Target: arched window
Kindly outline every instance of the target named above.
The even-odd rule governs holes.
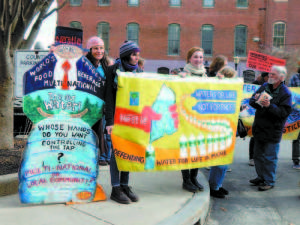
[[[181,6],[181,0],[169,0],[169,5],[172,6]]]
[[[128,0],[128,6],[139,6],[139,0]]]
[[[248,0],[237,0],[236,3],[236,7],[238,7],[243,8],[248,7]]]
[[[168,55],[179,55],[180,53],[180,25],[178,24],[169,24],[168,29]]]
[[[127,40],[133,41],[138,44],[139,44],[139,24],[135,23],[128,23],[127,26]]]
[[[105,22],[100,22],[99,24],[98,22],[97,28],[97,32],[99,37],[104,41],[105,49],[108,54],[109,50],[109,32],[110,28],[109,23]]]
[[[81,22],[77,21],[71,21],[70,23],[70,27],[73,28],[75,28],[82,29],[82,25]]]
[[[82,0],[70,0],[70,6],[80,6],[82,2]]]
[[[247,38],[247,27],[243,25],[239,25],[235,27],[235,31],[234,54],[236,56],[242,57],[246,57]]]
[[[286,29],[286,24],[283,22],[277,22],[273,24],[273,47],[284,48],[285,43]]]
[[[109,6],[110,4],[110,0],[98,0],[98,6]]]
[[[203,25],[202,28],[202,36],[201,41],[202,39],[202,45],[201,45],[204,50],[205,57],[206,56],[212,56],[213,54],[213,35],[214,27],[211,25]]]
[[[201,6],[206,7],[214,7],[215,1],[213,0],[203,0],[203,5]]]

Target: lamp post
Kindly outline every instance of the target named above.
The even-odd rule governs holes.
[[[235,69],[237,72],[237,67],[239,63],[240,60],[238,56],[234,56],[236,57],[232,57],[234,58]]]

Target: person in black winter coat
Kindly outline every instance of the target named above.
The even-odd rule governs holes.
[[[114,123],[114,119],[116,100],[116,96],[118,85],[118,79],[116,71],[118,69],[122,72],[131,72],[136,73],[141,72],[138,67],[138,61],[140,53],[140,50],[137,44],[131,41],[125,41],[120,48],[120,58],[116,60],[115,64],[108,68],[107,79],[107,85],[105,98],[106,106],[106,113],[105,111],[107,133],[110,135],[112,131]],[[118,169],[114,153],[113,151],[111,158],[110,169],[112,192],[110,198],[118,203],[127,204],[131,202],[137,202],[139,199],[137,195],[133,192],[132,188],[128,186],[129,180],[129,172],[123,171],[120,172]]]
[[[249,182],[254,185],[259,186],[258,190],[263,191],[269,190],[274,187],[276,174],[279,149],[279,145],[282,137],[284,126],[288,116],[292,111],[292,100],[291,93],[284,83],[284,80],[287,73],[285,67],[281,66],[273,66],[269,74],[268,83],[264,83],[251,97],[249,103],[256,111],[252,131],[254,138],[254,160],[257,177]]]
[[[254,138],[252,137],[250,138],[249,147],[249,164],[250,166],[254,166],[254,161],[253,157],[254,153]],[[252,82],[252,84],[261,85],[268,81],[268,72],[262,72],[257,78],[256,80]]]

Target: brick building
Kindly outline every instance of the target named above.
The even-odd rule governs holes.
[[[108,54],[114,58],[118,57],[119,47],[126,39],[136,41],[142,49],[141,55],[146,59],[145,70],[154,72],[158,67],[165,66],[169,68],[182,67],[185,63],[186,52],[193,46],[201,46],[205,51],[205,59],[209,61],[217,54],[227,55],[231,64],[234,56],[239,56],[241,60],[239,66],[241,72],[245,67],[245,61],[249,50],[259,51],[263,48],[275,46],[284,48],[286,44],[299,46],[300,26],[296,19],[300,8],[299,0],[163,0],[72,0],[58,12],[58,25],[65,26],[82,27],[85,41],[92,35],[99,35],[104,40]],[[64,0],[58,0],[60,4]]]

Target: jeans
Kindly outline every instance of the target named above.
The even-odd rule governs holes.
[[[99,160],[108,161],[110,161],[111,157],[112,142],[111,141],[111,135],[107,134],[104,134],[104,138],[107,145],[107,152],[101,153]]]
[[[264,180],[265,184],[274,186],[275,183],[277,166],[279,149],[280,143],[274,143],[262,141],[255,139],[254,150],[254,159],[256,172],[259,178],[263,180]]]
[[[128,185],[129,179],[129,172],[119,171],[117,165],[115,157],[114,152],[112,152],[111,157],[110,164],[110,168],[111,184],[113,187],[116,186],[124,185]]]
[[[110,161],[111,155],[112,144],[111,139],[111,135],[107,134],[104,134],[104,142],[106,143],[107,147],[107,152],[104,152],[100,154],[99,160],[108,161]],[[106,127],[106,122],[104,114],[103,117],[103,129],[105,133]]]
[[[210,168],[209,181],[210,189],[218,191],[220,187],[221,187],[224,180],[225,176],[228,166],[229,165],[224,165],[220,166],[213,166]]]

